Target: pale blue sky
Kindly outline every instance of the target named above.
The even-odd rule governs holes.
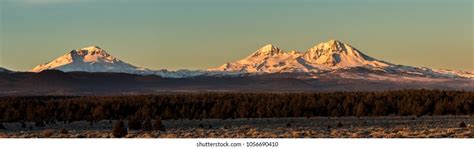
[[[229,61],[235,61],[248,55],[267,43],[271,43],[285,50],[293,50],[304,51],[316,44],[331,39],[338,39],[354,46],[366,54],[379,59],[398,64],[436,68],[474,70],[473,19],[473,0],[0,0],[0,66],[15,70],[28,70],[39,64],[47,62],[74,49],[94,45],[98,45],[120,59],[138,66],[154,69],[204,69],[218,66]]]

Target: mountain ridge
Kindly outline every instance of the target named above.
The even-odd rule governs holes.
[[[326,42],[319,43],[303,52],[296,52],[294,51],[286,52],[272,45],[272,49],[278,49],[277,54],[257,55],[254,54],[264,49],[268,49],[268,44],[258,50],[249,56],[233,62],[229,62],[216,68],[207,69],[210,71],[235,72],[257,74],[282,73],[306,73],[314,77],[328,72],[355,69],[359,67],[366,68],[374,72],[382,71],[388,74],[413,75],[432,77],[441,77],[454,78],[459,77],[474,78],[472,73],[457,71],[442,71],[426,68],[422,68],[395,64],[380,60],[369,56],[348,44],[342,42],[338,40],[330,40]]]
[[[96,72],[112,72],[127,73],[140,74],[149,70],[147,69],[138,67],[118,59],[111,55],[101,48],[97,46],[90,46],[85,48],[75,49],[66,54],[55,59],[47,63],[39,65],[35,67],[30,71],[35,72],[39,72],[51,69],[55,69],[67,72],[75,71]]]
[[[67,72],[81,71],[88,72],[103,72],[126,73],[144,75],[157,75],[162,77],[177,78],[181,78],[201,76],[231,76],[254,75],[278,73],[301,73],[310,78],[314,78],[329,72],[342,72],[347,71],[353,73],[374,73],[383,72],[391,76],[396,75],[411,76],[415,75],[428,77],[451,78],[474,78],[474,72],[443,70],[438,70],[427,68],[398,65],[383,61],[369,56],[348,44],[342,42],[338,40],[329,40],[329,41],[316,44],[305,52],[285,51],[272,44],[267,44],[257,50],[244,58],[233,62],[226,63],[216,68],[210,68],[206,70],[185,70],[169,71],[164,69],[160,70],[153,70],[132,65],[114,57],[98,46],[91,46],[74,50],[47,63],[39,65],[31,70],[33,72],[40,72],[44,70],[55,69]],[[355,72],[359,67],[365,68],[371,71]]]
[[[8,72],[6,73],[11,72],[13,72],[11,70],[1,67],[0,68],[0,72]]]
[[[349,67],[362,67],[366,66],[379,67],[386,67],[393,64],[377,60],[361,52],[349,45],[336,40],[328,40],[330,41],[317,44],[305,52],[298,52],[294,51],[286,52],[272,45],[271,47],[278,50],[277,54],[263,55],[258,55],[259,51],[264,51],[272,44],[268,44],[258,50],[245,58],[234,62],[230,62],[216,68],[207,69],[213,71],[240,71],[249,73],[262,72],[268,73],[289,72],[293,71],[300,72],[319,72],[317,71]],[[279,58],[274,56],[282,55],[286,55],[285,54],[290,56],[282,56]],[[272,66],[281,67],[281,69],[271,68]],[[267,68],[262,69],[262,65]],[[268,59],[272,60],[267,61]]]

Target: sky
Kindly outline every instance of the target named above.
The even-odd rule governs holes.
[[[225,63],[243,58],[269,42],[283,50],[305,51],[318,43],[334,39],[350,44],[371,57],[397,64],[440,69],[449,69],[474,71],[473,10],[473,0],[0,0],[0,67],[21,71],[29,70],[39,64],[46,63],[74,49],[95,45],[99,46],[115,57],[137,66],[153,69],[205,69],[219,66]]]

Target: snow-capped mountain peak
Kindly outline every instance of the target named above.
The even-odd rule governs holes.
[[[345,47],[350,45],[347,45],[347,44],[340,42],[342,41],[336,40],[329,40],[329,41],[317,44],[315,47],[317,47],[319,49],[323,49],[340,50],[345,50]]]
[[[284,54],[284,52],[282,51],[277,47],[271,44],[268,44],[259,49],[255,52],[250,55],[249,57],[255,57],[268,56],[272,56],[280,54]]]
[[[264,73],[305,73],[310,75],[323,73],[334,72],[339,75],[346,75],[350,74],[349,76],[359,73],[366,75],[373,73],[372,75],[379,73],[383,73],[394,76],[411,76],[434,77],[442,77],[455,78],[459,77],[463,78],[472,78],[474,73],[439,70],[435,70],[427,68],[421,68],[402,65],[398,65],[375,59],[363,53],[350,45],[337,40],[329,40],[329,41],[317,44],[303,53],[295,51],[285,52],[272,45],[267,45],[259,49],[248,57],[234,62],[230,62],[216,68],[208,69],[208,71],[215,71],[253,73],[259,74]]]
[[[122,61],[109,54],[103,49],[97,46],[91,46],[73,50],[66,54],[55,59],[48,63],[42,64],[37,66],[30,71],[35,72],[39,72],[50,69],[55,69],[67,72],[75,71],[96,72],[110,72],[148,75],[152,74],[164,77],[176,78],[191,77],[203,75],[217,76],[236,75],[251,73],[255,74],[276,73],[291,73],[304,74],[313,77],[323,74],[330,74],[353,77],[359,75],[365,77],[382,74],[392,77],[418,76],[425,77],[458,78],[474,78],[474,72],[465,72],[446,70],[438,70],[400,65],[396,65],[373,58],[366,55],[350,45],[336,40],[330,40],[330,41],[317,44],[305,52],[292,51],[286,52],[275,46],[270,44],[265,45],[246,57],[234,62],[229,62],[216,68],[209,69],[206,71],[194,71],[182,70],[178,71],[154,70],[138,67]],[[377,80],[381,77],[373,77]],[[0,67],[0,72],[3,71]]]
[[[97,46],[91,46],[83,48],[76,49],[64,55],[59,57],[48,63],[43,64],[35,67],[31,71],[35,72],[39,72],[45,70],[51,69],[55,69],[67,72],[70,71],[100,72],[115,72],[134,73],[141,72],[146,69],[140,68],[124,62],[116,58],[109,54],[104,50]]]
[[[70,52],[71,55],[73,59],[77,60],[75,61],[92,62],[100,62],[113,63],[121,61],[117,59],[109,54],[104,50],[97,46],[91,46],[89,47],[83,48],[74,50]]]
[[[271,44],[267,44],[250,55],[243,59],[233,62],[227,63],[217,68],[208,69],[208,71],[218,71],[235,72],[258,73],[288,72],[294,72],[307,71],[307,68],[301,63],[300,58],[303,54],[295,51],[290,52],[286,52]]]
[[[358,50],[348,44],[343,43],[337,40],[331,40],[327,42],[320,43],[313,47],[308,50],[304,56],[304,57],[309,63],[327,66],[328,67],[356,67],[363,66],[384,67],[390,65],[385,62],[377,60],[364,54]]]
[[[78,51],[105,51],[103,50],[98,46],[94,45],[80,49],[75,49]]]
[[[330,40],[327,42],[320,43],[309,49],[303,53],[295,51],[285,52],[272,45],[266,45],[242,60],[225,64],[220,67],[208,70],[247,72],[262,72],[266,73],[285,72],[317,72],[321,70],[326,70],[351,67],[374,67],[381,68],[389,66],[391,64],[381,61],[379,61],[366,55],[349,45],[337,40]]]

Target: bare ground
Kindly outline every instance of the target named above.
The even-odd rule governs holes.
[[[166,127],[166,131],[152,131],[130,130],[128,132],[127,138],[303,138],[307,137],[312,138],[453,138],[474,138],[472,121],[474,123],[474,117],[470,116],[430,116],[416,117],[408,116],[404,117],[394,116],[385,116],[383,117],[323,117],[301,118],[267,118],[245,119],[229,119],[177,120],[164,120],[163,123]],[[3,123],[6,129],[0,131],[0,138],[106,138],[112,138],[112,124],[116,122],[105,120],[91,124],[90,122],[82,121],[67,123],[46,124],[44,127],[34,127],[34,123],[26,123],[26,128],[21,128],[21,123]],[[465,128],[460,125],[461,121],[465,123]]]

